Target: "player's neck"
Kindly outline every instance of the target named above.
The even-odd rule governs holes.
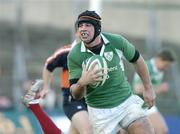
[[[90,50],[94,50],[93,49],[102,47],[103,43],[103,41],[101,37],[99,36],[90,44],[85,44],[86,48]]]
[[[100,54],[101,49],[103,45],[103,39],[99,44],[93,47],[89,48],[89,50],[96,54]]]

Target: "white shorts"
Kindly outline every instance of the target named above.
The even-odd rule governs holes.
[[[159,112],[158,111],[158,110],[156,106],[154,106],[149,109],[145,109],[145,114],[146,112],[147,116],[151,114]]]
[[[121,128],[126,128],[134,121],[138,119],[146,116],[145,112],[142,108],[142,106],[144,102],[140,97],[136,95],[132,95],[126,100],[118,106],[113,108],[99,109],[101,108],[95,108],[88,106],[88,110],[89,116],[93,126],[93,134],[116,134],[120,129]]]

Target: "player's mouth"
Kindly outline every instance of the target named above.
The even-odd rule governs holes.
[[[81,33],[81,37],[84,38],[88,38],[89,34],[88,36],[88,33],[83,33],[85,32]]]

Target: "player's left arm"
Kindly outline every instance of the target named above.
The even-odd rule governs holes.
[[[143,94],[144,100],[148,103],[149,107],[149,108],[153,106],[154,104],[155,95],[151,82],[149,75],[149,74],[146,63],[145,62],[142,56],[140,55],[137,61],[133,63],[134,67],[136,71],[140,77],[142,81],[144,88]]]
[[[124,39],[123,43],[123,47],[125,47],[121,50],[123,50],[123,54],[128,61],[132,63],[133,63],[136,73],[137,72],[141,79],[143,84],[144,88],[143,96],[145,101],[148,103],[149,107],[149,108],[153,106],[154,105],[154,101],[155,95],[149,75],[148,69],[146,64],[143,58],[140,54],[138,50],[136,50],[134,46],[125,39]]]

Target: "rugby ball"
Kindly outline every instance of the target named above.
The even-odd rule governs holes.
[[[99,72],[103,74],[102,79],[102,81],[96,82],[88,85],[91,86],[89,87],[95,88],[99,86],[102,86],[105,82],[107,78],[107,75],[108,69],[106,60],[101,56],[99,55],[93,55],[93,56],[86,60],[85,65],[86,65],[86,69],[89,70],[93,64],[93,63],[97,62],[97,63],[94,68],[94,71],[98,69],[104,68],[103,69],[103,71]]]

